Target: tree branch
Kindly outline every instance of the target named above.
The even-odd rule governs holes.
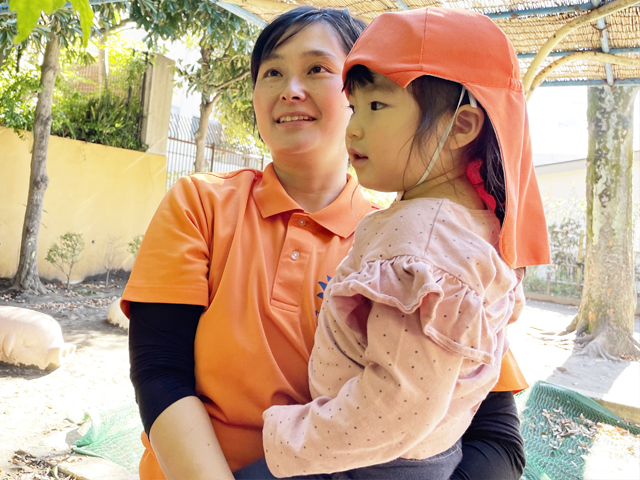
[[[247,70],[235,77],[222,83],[222,84],[214,86],[213,89],[214,91],[222,89],[236,82],[241,80],[246,77],[251,73],[250,70]]]
[[[132,22],[132,20],[128,18],[124,19],[122,19],[118,24],[111,26],[108,30],[104,27],[100,29],[100,33],[103,35],[106,33],[111,33],[116,31],[122,28],[127,25],[127,24]]]

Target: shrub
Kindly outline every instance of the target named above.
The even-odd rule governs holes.
[[[64,273],[67,279],[66,288],[70,290],[70,279],[73,268],[80,260],[79,256],[84,248],[84,243],[82,238],[82,234],[69,232],[59,237],[59,245],[56,243],[52,244],[47,253],[46,260]]]
[[[128,246],[127,251],[132,254],[136,258],[143,238],[143,235],[137,235],[133,237],[132,241],[128,243]]]

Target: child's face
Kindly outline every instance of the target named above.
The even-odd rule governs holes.
[[[350,160],[357,173],[358,180],[364,187],[381,191],[403,191],[408,186],[415,184],[422,174],[425,167],[415,151],[410,155],[412,141],[420,120],[419,108],[411,93],[383,75],[373,72],[374,83],[357,89],[350,95],[349,100],[353,112],[346,133],[346,141]]]

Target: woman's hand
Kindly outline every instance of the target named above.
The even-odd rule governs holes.
[[[151,427],[149,439],[160,466],[167,480],[234,480],[234,477],[225,459],[207,413],[201,401],[196,396],[188,396],[181,399],[171,405],[160,414]]]

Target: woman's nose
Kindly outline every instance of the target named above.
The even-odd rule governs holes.
[[[286,101],[302,101],[306,99],[306,93],[304,84],[299,78],[294,76],[289,79],[286,83],[281,93],[281,100]]]

